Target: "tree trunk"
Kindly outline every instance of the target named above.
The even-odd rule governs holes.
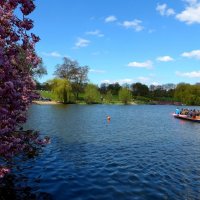
[[[65,104],[68,103],[68,95],[66,89],[64,89],[63,94],[63,100]]]

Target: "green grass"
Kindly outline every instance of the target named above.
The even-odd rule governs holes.
[[[41,97],[45,98],[49,98],[53,101],[59,101],[58,97],[52,92],[50,91],[38,91],[38,92],[41,96]],[[112,101],[110,102],[106,101],[105,97],[103,101],[102,103],[105,104],[122,104],[122,103],[119,99],[117,95],[113,95]],[[86,102],[84,100],[84,93],[80,93],[79,96],[79,100],[78,100],[74,103],[81,104],[86,104]]]
[[[55,94],[53,92],[49,91],[37,91],[40,93],[41,97],[45,98],[49,98],[53,101],[59,101],[59,100]]]

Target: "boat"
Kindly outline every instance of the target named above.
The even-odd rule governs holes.
[[[174,112],[173,116],[176,118],[177,118],[181,119],[195,122],[199,122],[200,124],[200,117],[199,116],[193,117],[189,117],[188,115],[176,114]]]

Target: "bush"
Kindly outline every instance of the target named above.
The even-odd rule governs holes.
[[[132,97],[130,90],[126,88],[121,88],[119,92],[119,100],[123,102],[121,103],[127,104],[131,101]]]
[[[86,103],[89,104],[100,103],[100,92],[98,91],[98,87],[96,85],[92,84],[88,84],[85,89],[85,96],[84,98]]]

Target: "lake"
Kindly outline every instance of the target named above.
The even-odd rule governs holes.
[[[13,170],[20,178],[16,184],[20,187],[30,187],[32,192],[40,199],[57,199],[61,200],[72,199],[131,199],[142,200],[183,199],[187,200],[200,199],[200,124],[173,118],[172,113],[176,110],[176,106],[143,105],[130,105],[126,106],[122,105],[33,105],[29,111],[29,119],[25,127],[27,128],[40,130],[42,135],[47,135],[51,137],[51,144],[47,145],[39,155],[33,159],[19,163],[17,169]],[[106,119],[108,115],[112,116],[110,122]]]

